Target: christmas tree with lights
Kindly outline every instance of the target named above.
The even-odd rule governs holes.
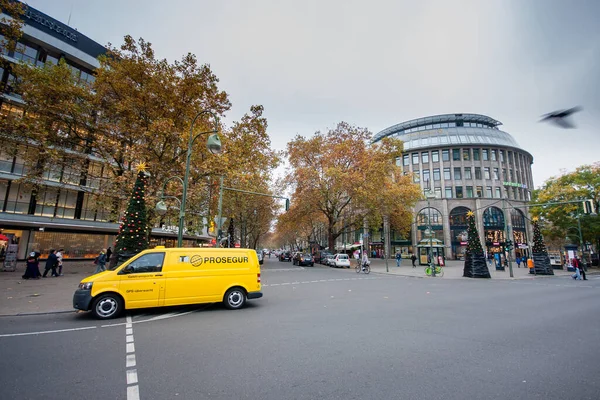
[[[147,180],[150,175],[146,170],[146,165],[142,163],[136,167],[138,173],[131,197],[125,214],[122,219],[117,237],[115,243],[115,254],[117,254],[116,261],[119,263],[132,256],[148,248],[148,225],[145,201],[145,188],[147,184]]]
[[[532,256],[534,264],[534,268],[530,269],[530,274],[543,275],[554,275],[553,269],[551,265],[543,237],[540,230],[537,217],[532,219],[533,225],[533,239]]]
[[[467,226],[468,242],[465,257],[465,261],[463,275],[464,277],[477,278],[491,278],[481,243],[479,239],[479,235],[475,223],[474,213],[470,210],[467,214],[467,218],[468,228]]]

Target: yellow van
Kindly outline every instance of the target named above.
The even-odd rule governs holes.
[[[98,273],[82,280],[73,297],[74,309],[90,311],[98,318],[105,319],[116,317],[125,309],[221,302],[229,309],[238,309],[243,307],[248,299],[262,298],[260,266],[255,249],[189,248],[165,248],[160,246],[153,249],[143,251],[116,268]]]

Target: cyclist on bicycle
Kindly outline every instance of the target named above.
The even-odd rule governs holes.
[[[369,262],[368,256],[366,250],[364,253],[363,251],[362,264],[362,270],[364,271],[366,266],[370,263]]]

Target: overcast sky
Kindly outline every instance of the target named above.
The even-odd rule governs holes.
[[[191,51],[201,62],[209,64],[220,80],[220,88],[228,92],[233,106],[227,116],[228,123],[241,117],[254,104],[264,104],[273,146],[280,150],[297,134],[308,137],[318,130],[327,130],[343,120],[376,132],[394,124],[419,117],[447,113],[483,113],[502,122],[502,129],[513,135],[517,142],[534,156],[533,175],[537,187],[550,177],[599,160],[600,138],[600,0],[563,0],[379,1],[275,0],[268,1],[132,0],[30,0],[28,4],[65,23],[70,19],[70,25],[99,43],[120,45],[125,34],[151,42],[158,57],[172,61]],[[543,113],[582,105],[584,110],[574,116],[578,129],[566,130],[538,121]]]

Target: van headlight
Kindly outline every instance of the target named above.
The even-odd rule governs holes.
[[[86,290],[91,290],[93,283],[94,282],[88,282],[84,283],[80,283],[79,285],[79,289]]]

